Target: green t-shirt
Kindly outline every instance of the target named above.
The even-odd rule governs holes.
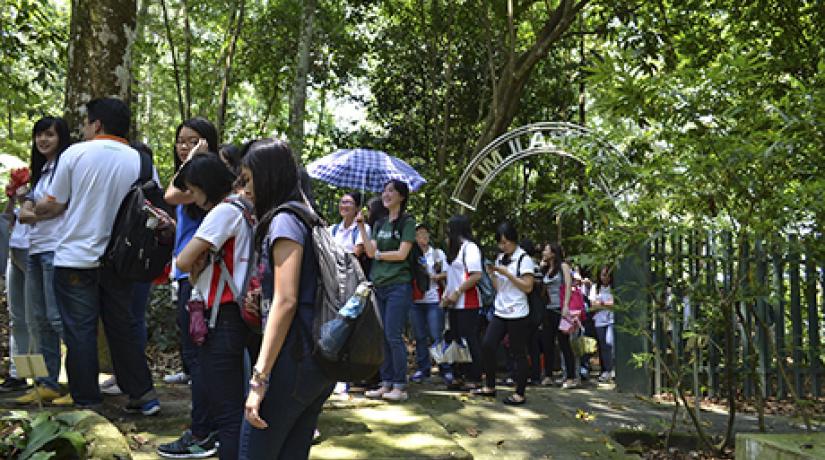
[[[415,244],[415,230],[416,222],[412,216],[404,217],[403,224],[399,224],[393,236],[394,222],[390,222],[388,219],[377,223],[377,229],[373,229],[373,238],[379,251],[386,252],[398,250],[402,241],[406,241]],[[399,261],[373,260],[371,271],[372,282],[377,286],[401,283],[411,283],[412,275],[408,260]]]

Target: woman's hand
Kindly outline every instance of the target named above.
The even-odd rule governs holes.
[[[254,387],[250,387],[249,393],[245,405],[245,418],[254,428],[265,429],[269,426],[260,416],[259,411],[260,405],[266,392],[266,386],[262,385]]]
[[[19,209],[17,219],[18,217],[18,221],[24,224],[33,224],[37,222],[37,217],[35,213],[31,210],[26,207]]]
[[[356,215],[355,218],[356,223],[359,224],[359,225],[364,223],[365,221],[365,219],[362,211],[360,210],[359,210]]]

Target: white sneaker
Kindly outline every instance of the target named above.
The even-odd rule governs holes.
[[[348,384],[345,382],[337,382],[335,387],[334,388],[333,393],[336,394],[346,394],[348,391]]]
[[[190,376],[184,372],[177,372],[179,373],[165,375],[163,379],[164,383],[169,384],[188,384],[190,381]]]
[[[408,394],[406,391],[396,388],[395,388],[390,391],[382,393],[382,399],[397,402],[406,401],[408,398]]]
[[[603,383],[605,382],[609,382],[611,379],[611,373],[609,372],[604,372],[599,376],[598,381]]]
[[[377,389],[373,390],[369,390],[364,393],[365,397],[372,399],[381,399],[385,393],[389,393],[392,389],[388,387],[384,387],[382,386]]]
[[[110,377],[100,384],[100,392],[105,395],[115,396],[124,394],[118,385],[115,376]]]
[[[576,388],[579,386],[577,381],[573,380],[568,380],[570,381],[565,381],[562,385],[563,390],[564,389],[571,389]]]

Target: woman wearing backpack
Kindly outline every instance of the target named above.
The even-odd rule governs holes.
[[[333,389],[334,382],[325,375],[312,357],[312,328],[318,279],[318,261],[308,228],[299,217],[289,212],[275,212],[279,206],[290,201],[304,204],[298,167],[291,151],[285,142],[265,138],[246,145],[247,153],[242,162],[241,181],[245,182],[247,195],[252,198],[259,221],[254,240],[266,272],[262,281],[263,297],[271,300],[271,306],[264,328],[263,343],[252,373],[249,392],[246,400],[241,439],[240,459],[307,458],[321,408]]]
[[[496,358],[498,345],[507,334],[509,338],[510,348],[509,352],[513,355],[516,366],[516,392],[502,401],[509,405],[520,405],[526,403],[525,392],[528,373],[527,356],[527,342],[532,334],[530,328],[530,308],[527,295],[533,290],[534,261],[518,244],[518,232],[512,223],[506,221],[498,226],[495,236],[501,251],[494,265],[487,265],[496,293],[494,316],[487,328],[483,343],[483,360],[486,384],[481,388],[471,391],[472,395],[495,396],[495,391],[497,362]]]
[[[157,450],[159,455],[169,458],[179,458],[191,454],[193,450],[197,452],[205,451],[214,453],[216,449],[217,433],[208,411],[208,402],[205,384],[198,361],[198,348],[192,341],[188,333],[189,323],[189,314],[186,307],[192,291],[189,275],[177,262],[174,266],[173,277],[177,285],[177,324],[181,335],[180,348],[183,367],[182,372],[164,376],[164,382],[171,384],[185,384],[191,381],[191,426],[175,441],[160,445]],[[173,154],[175,170],[178,174],[183,165],[198,152],[203,151],[215,152],[219,149],[217,131],[211,122],[200,116],[185,121],[177,126]],[[191,192],[179,189],[172,180],[167,187],[164,198],[167,203],[176,207],[176,229],[174,254],[176,258],[192,238],[205,216],[205,212],[194,203],[194,198]]]
[[[236,178],[215,153],[196,155],[184,164],[175,179],[175,185],[178,189],[191,192],[194,204],[208,212],[192,238],[178,255],[177,264],[179,269],[189,273],[196,292],[202,296],[205,322],[209,321],[216,307],[218,311],[214,328],[209,328],[205,340],[198,348],[198,363],[202,372],[210,418],[218,432],[218,452],[221,459],[234,459],[238,457],[241,424],[243,415],[244,381],[244,354],[249,332],[231,288],[226,283],[233,283],[239,290],[245,282],[253,236],[244,216],[244,207],[237,195],[231,195]],[[228,267],[230,279],[225,279],[221,263]],[[192,312],[194,299],[188,304]]]
[[[599,382],[606,382],[612,379],[614,375],[613,366],[614,320],[614,315],[613,311],[614,301],[612,290],[613,286],[613,276],[609,266],[605,266],[600,269],[598,280],[593,286],[589,295],[591,311],[595,311],[594,320],[600,360],[601,372]]]
[[[380,370],[381,386],[377,389],[365,392],[367,398],[380,398],[391,401],[403,401],[407,399],[407,348],[402,336],[412,303],[412,270],[408,261],[408,256],[415,241],[415,219],[405,213],[409,195],[409,186],[401,180],[394,179],[386,182],[381,196],[383,204],[388,209],[388,217],[376,223],[372,230],[372,238],[368,238],[363,216],[359,213],[357,220],[367,255],[372,258],[371,279],[376,287],[376,299],[384,325],[385,337],[385,358]]]
[[[562,247],[555,243],[547,243],[542,254],[541,272],[543,273],[543,283],[547,291],[548,301],[547,308],[543,323],[545,363],[545,377],[542,383],[546,385],[552,384],[552,364],[556,356],[555,345],[557,341],[561,350],[565,372],[565,379],[563,383],[563,388],[572,388],[576,386],[577,372],[569,336],[558,329],[563,317],[570,318],[570,302],[572,290],[572,269],[564,260],[564,253]],[[565,300],[562,306],[562,296]]]
[[[447,283],[442,300],[442,306],[448,309],[450,336],[460,343],[466,342],[472,359],[471,363],[462,363],[454,366],[454,382],[448,385],[449,389],[473,390],[479,387],[481,380],[481,362],[482,356],[479,336],[481,297],[477,284],[482,277],[483,261],[480,249],[473,241],[473,235],[469,219],[463,215],[456,215],[449,219],[447,225]]]

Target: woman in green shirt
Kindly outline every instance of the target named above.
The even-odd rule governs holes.
[[[407,258],[415,240],[415,219],[404,212],[408,201],[410,187],[401,180],[393,179],[385,184],[381,197],[384,205],[389,213],[388,217],[377,222],[372,229],[372,239],[369,240],[363,217],[360,212],[356,218],[367,255],[373,259],[371,274],[372,281],[376,287],[376,298],[384,325],[385,339],[385,358],[380,370],[381,385],[379,389],[366,392],[366,397],[397,401],[406,400],[408,396],[405,390],[407,382],[407,351],[402,335],[412,302],[412,272]]]

